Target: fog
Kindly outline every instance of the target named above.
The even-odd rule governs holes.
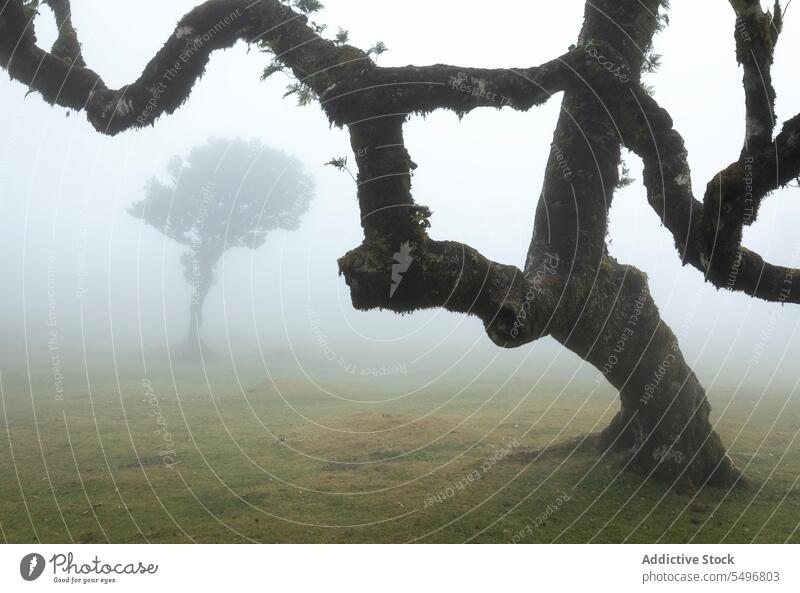
[[[178,257],[184,249],[125,212],[152,176],[165,176],[168,160],[213,137],[256,139],[299,158],[316,181],[316,196],[298,232],[276,231],[259,250],[229,250],[219,268],[217,281],[206,304],[203,336],[217,358],[247,369],[248,380],[289,377],[341,382],[365,380],[357,370],[402,367],[402,382],[412,384],[432,380],[466,383],[482,377],[546,380],[560,386],[597,372],[549,338],[509,352],[491,344],[478,320],[437,310],[405,315],[353,311],[345,281],[338,276],[336,259],[362,242],[355,183],[347,174],[323,165],[332,158],[351,154],[347,133],[330,127],[318,106],[300,107],[283,93],[289,80],[279,74],[262,83],[259,76],[271,57],[240,44],[216,55],[185,106],[150,128],[110,138],[95,133],[83,115],[52,107],[7,76],[0,88],[6,130],[0,151],[0,212],[3,290],[0,294],[0,372],[40,376],[56,351],[79,372],[85,355],[136,369],[167,360],[168,347],[185,338],[190,287],[185,282]],[[480,109],[460,120],[450,112],[415,118],[405,126],[408,149],[418,168],[412,181],[415,199],[433,209],[431,236],[466,242],[496,261],[523,266],[561,96],[528,113]],[[693,267],[682,268],[670,235],[647,204],[638,157],[625,157],[637,182],[618,192],[611,214],[610,251],[616,258],[647,271],[656,303],[681,340],[685,355],[707,386],[770,385],[785,392],[798,380],[800,308],[766,303],[712,288]],[[352,43],[364,48],[383,40],[390,50],[378,58],[381,65],[449,63],[477,66],[527,67],[553,58],[575,42],[582,21],[583,1],[567,0],[557,3],[512,2],[488,11],[486,2],[408,0],[401,3],[330,0],[315,21],[349,29]],[[646,78],[686,141],[697,196],[713,174],[737,159],[744,133],[744,104],[740,70],[735,61],[732,12],[726,4],[674,0],[668,29],[657,37],[656,48],[663,56],[661,69]],[[87,63],[114,89],[134,80],[195,0],[105,0],[101,3],[75,0],[73,8]],[[769,197],[756,224],[746,231],[745,243],[773,263],[800,267],[799,190],[791,188]],[[800,12],[789,11],[773,71],[781,119],[800,112],[800,85],[796,85],[796,56],[800,54]],[[44,46],[55,37],[51,14],[44,8],[36,30]]]

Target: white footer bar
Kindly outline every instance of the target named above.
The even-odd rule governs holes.
[[[0,545],[0,591],[18,592],[55,590],[90,591],[178,591],[191,586],[206,591],[224,587],[223,591],[320,592],[429,592],[546,591],[562,587],[566,590],[612,590],[616,593],[631,591],[666,590],[745,592],[800,591],[800,549],[792,545],[706,545],[690,546],[668,545],[558,545],[554,546],[522,545],[466,546],[448,545],[313,545],[303,546],[281,545]]]

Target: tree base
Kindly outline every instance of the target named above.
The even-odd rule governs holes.
[[[570,454],[576,451],[590,450],[598,453],[602,456],[611,455],[618,457],[618,466],[621,471],[629,471],[672,487],[676,493],[683,495],[693,495],[703,487],[727,488],[732,487],[744,487],[750,484],[727,453],[718,436],[714,432],[705,445],[699,448],[699,453],[692,462],[676,463],[677,456],[658,457],[653,454],[653,449],[640,448],[635,450],[622,445],[624,441],[621,437],[615,421],[603,432],[589,433],[538,449],[527,449],[516,452],[511,458],[520,462],[529,462],[534,461],[545,455],[560,454]]]
[[[684,426],[670,426],[670,422],[663,422],[665,426],[647,421],[644,415],[638,417],[621,411],[601,434],[598,444],[603,451],[623,454],[623,467],[648,478],[652,477],[660,482],[672,484],[679,491],[692,493],[706,486],[726,488],[745,484],[744,476],[727,453],[720,437],[711,427],[704,412],[708,405],[703,398],[704,404]]]

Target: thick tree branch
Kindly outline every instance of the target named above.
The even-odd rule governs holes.
[[[776,117],[774,108],[776,95],[773,86],[771,72],[775,48],[781,29],[781,7],[777,0],[774,9],[775,15],[762,11],[760,0],[729,0],[737,16],[735,31],[736,53],[737,60],[743,67],[743,84],[745,92],[746,114],[746,132],[742,156],[759,151],[771,143]]]
[[[145,68],[139,80],[118,90],[108,89],[100,76],[74,59],[80,47],[69,17],[69,4],[61,0],[52,3],[62,30],[54,52],[48,52],[37,46],[33,25],[35,14],[18,0],[8,0],[0,13],[0,65],[8,71],[11,77],[27,85],[50,103],[77,110],[85,110],[92,125],[100,132],[112,135],[128,129],[152,124],[160,115],[174,112],[188,97],[194,84],[202,75],[213,51],[230,47],[239,40],[263,44],[277,53],[298,78],[305,79],[314,90],[321,92],[330,86],[328,71],[333,67],[351,65],[339,69],[337,76],[343,79],[342,69],[352,73],[354,60],[358,57],[364,64],[359,69],[368,68],[371,63],[364,52],[348,46],[338,46],[319,37],[307,24],[307,18],[276,0],[209,0],[192,10],[179,21],[174,32]]]
[[[577,48],[538,67],[514,69],[478,69],[439,64],[421,67],[411,66],[395,68],[375,68],[361,82],[356,100],[366,104],[381,105],[386,112],[397,113],[428,113],[438,109],[448,109],[462,115],[478,107],[509,107],[523,112],[545,102],[554,94],[564,90],[577,82],[576,69],[586,73],[590,64],[583,48]]]
[[[426,237],[418,242],[393,245],[388,242],[366,242],[339,259],[339,268],[350,289],[354,307],[361,310],[384,309],[402,313],[431,308],[441,308],[453,312],[474,315],[483,321],[487,334],[494,343],[505,348],[519,347],[549,334],[548,325],[557,305],[556,277],[560,263],[555,255],[538,270],[526,277],[517,267],[494,263],[469,246],[457,242],[434,241]]]
[[[547,259],[540,268],[526,275],[515,267],[492,262],[470,247],[460,243],[430,240],[426,231],[430,214],[427,208],[417,205],[411,196],[411,173],[415,167],[405,147],[402,132],[405,115],[377,116],[349,125],[353,151],[358,157],[358,194],[365,242],[339,260],[339,268],[349,287],[353,306],[364,311],[377,308],[401,312],[438,307],[454,312],[476,315],[482,320],[489,336],[496,344],[505,347],[520,346],[546,335],[548,322],[556,307],[556,275],[561,263],[556,255]]]
[[[770,301],[799,303],[800,299],[800,271],[767,263],[757,254],[741,246],[742,226],[755,220],[759,203],[769,192],[785,185],[800,174],[800,115],[786,122],[774,142],[758,152],[729,166],[709,183],[703,204],[694,198],[691,181],[691,172],[683,139],[675,129],[667,112],[644,92],[631,93],[632,101],[620,100],[613,105],[614,116],[623,134],[623,143],[644,160],[644,181],[648,194],[648,200],[672,234],[683,260],[702,271],[715,286],[741,292]]]
[[[579,48],[539,67],[519,69],[473,69],[442,65],[424,67],[378,68],[365,51],[323,39],[308,24],[308,19],[277,0],[209,0],[192,10],[179,21],[174,32],[145,68],[138,80],[117,90],[108,89],[100,75],[85,67],[68,0],[47,0],[55,13],[60,34],[50,53],[37,46],[33,23],[36,12],[25,7],[20,0],[9,0],[0,14],[0,64],[14,78],[40,94],[49,103],[86,112],[90,123],[100,132],[112,135],[128,129],[151,125],[160,115],[172,113],[185,102],[197,80],[202,76],[213,51],[230,47],[239,40],[265,46],[319,97],[322,106],[331,121],[340,127],[378,112],[411,114],[445,108],[462,114],[480,106],[509,107],[524,110],[541,103],[567,85],[584,54]]]
[[[69,17],[69,5],[63,1],[52,3],[62,29],[53,54],[37,47],[33,25],[34,13],[23,6],[19,0],[9,0],[0,14],[0,63],[13,78],[27,85],[50,103],[73,109],[86,111],[89,120],[98,131],[112,135],[129,128],[147,125],[163,113],[172,113],[186,99],[194,83],[202,73],[212,50],[230,46],[253,25],[253,9],[247,9],[248,3],[242,0],[231,1],[211,0],[193,10],[182,19],[174,33],[145,69],[138,81],[119,90],[109,90],[98,74],[74,61],[65,52],[74,56],[79,44]]]
[[[55,17],[58,30],[58,36],[50,52],[54,56],[65,60],[77,66],[84,67],[86,66],[81,54],[81,47],[74,27],[71,18],[71,5],[69,0],[45,0],[45,3],[53,10]]]

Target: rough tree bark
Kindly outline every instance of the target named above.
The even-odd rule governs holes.
[[[0,13],[0,66],[51,103],[85,112],[96,130],[110,135],[151,124],[180,107],[214,52],[240,40],[267,48],[313,94],[333,125],[348,128],[358,167],[358,196],[365,241],[338,261],[356,309],[380,308],[400,312],[436,307],[480,317],[491,341],[504,348],[518,347],[549,335],[599,369],[620,393],[621,410],[598,440],[603,448],[625,453],[626,466],[647,476],[690,487],[733,484],[741,478],[709,420],[709,405],[703,388],[682,355],[676,337],[660,317],[643,272],[615,261],[606,250],[607,219],[619,173],[622,145],[642,158],[648,201],[672,235],[683,262],[696,268],[715,286],[774,302],[800,302],[800,273],[771,264],[741,245],[743,227],[754,222],[764,197],[800,175],[800,115],[786,121],[777,137],[770,67],[784,16],[777,2],[772,13],[762,11],[758,0],[729,0],[735,15],[736,58],[742,66],[746,111],[745,142],[740,158],[709,181],[702,204],[694,198],[686,149],[667,112],[641,86],[640,77],[653,37],[659,28],[664,0],[595,0],[587,2],[583,26],[576,45],[558,58],[537,67],[480,69],[442,65],[387,68],[377,66],[366,51],[322,38],[306,17],[277,0],[208,0],[186,15],[137,81],[119,90],[108,89],[101,78],[83,63],[67,0],[49,0],[62,32],[51,52],[37,47],[33,26],[34,13],[19,0],[7,0]],[[468,245],[428,237],[430,211],[414,202],[410,176],[415,166],[403,143],[403,126],[409,116],[444,108],[463,115],[480,106],[527,110],[565,91],[524,270],[490,261]],[[398,257],[403,258],[402,285],[396,284]]]
[[[719,485],[731,483],[738,475],[709,419],[710,408],[702,386],[684,360],[675,335],[663,321],[650,294],[646,276],[633,266],[623,266],[606,253],[607,222],[621,163],[619,122],[607,104],[612,98],[598,95],[596,84],[567,90],[553,140],[525,273],[530,276],[555,254],[559,261],[571,263],[558,274],[557,289],[565,295],[549,327],[551,336],[602,371],[609,382],[620,392],[621,410],[599,439],[602,448],[626,453],[628,466],[645,474],[693,486],[708,483]],[[578,46],[592,48],[597,40],[617,40],[615,57],[605,56],[605,63],[628,66],[624,75],[616,77],[625,93],[625,83],[638,84],[646,53],[659,25],[660,0],[627,3],[611,0],[591,3],[587,8]]]

